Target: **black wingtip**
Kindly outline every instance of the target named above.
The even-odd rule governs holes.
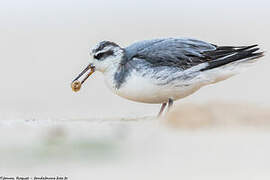
[[[265,51],[260,51],[262,52],[253,53],[253,55],[257,57],[258,58],[265,56]]]
[[[230,52],[229,54],[227,49],[227,54],[224,54],[224,56],[217,59],[216,60],[208,61],[209,65],[200,71],[202,71],[207,70],[215,68],[228,64],[232,62],[241,60],[246,59],[256,59],[264,56],[264,52],[263,51],[259,52],[260,48],[258,48],[258,44],[255,44],[250,46],[234,47],[235,48],[226,46],[224,46],[220,48],[226,49],[231,48],[231,54]]]

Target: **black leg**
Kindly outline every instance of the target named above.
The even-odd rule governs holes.
[[[160,112],[158,113],[158,117],[160,117],[164,110],[167,104],[168,103],[163,103],[161,106]]]
[[[173,104],[173,99],[169,98],[168,103],[168,110],[169,112]]]

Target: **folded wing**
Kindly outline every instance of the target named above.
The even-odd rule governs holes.
[[[260,49],[255,47],[258,45],[236,47],[230,46],[218,46],[205,42],[193,39],[180,39],[170,38],[168,39],[161,39],[146,41],[139,42],[132,45],[126,48],[126,54],[125,63],[133,59],[140,59],[145,61],[154,67],[163,66],[171,66],[176,67],[182,70],[185,70],[200,64],[203,63],[208,62],[208,66],[201,70],[210,69],[224,65],[231,62],[247,58],[254,57],[254,58],[262,56],[262,52],[256,52]]]

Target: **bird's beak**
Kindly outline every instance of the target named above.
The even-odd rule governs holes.
[[[93,64],[89,64],[76,78],[72,81],[71,87],[74,92],[76,92],[80,90],[81,86],[88,78],[90,76],[95,72],[95,66]],[[87,73],[88,71],[88,73],[80,83],[79,79],[86,73]]]

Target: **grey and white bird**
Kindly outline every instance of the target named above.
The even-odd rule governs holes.
[[[102,41],[95,46],[90,53],[90,63],[77,78],[73,80],[72,87],[74,91],[78,91],[87,78],[95,71],[101,71],[104,75],[106,84],[112,92],[124,98],[139,102],[147,103],[162,104],[159,114],[160,116],[168,103],[168,108],[172,107],[173,101],[183,98],[195,92],[203,86],[224,80],[236,74],[244,67],[254,62],[259,58],[263,56],[263,52],[259,51],[258,45],[244,46],[219,46],[199,40],[184,38],[166,38],[162,39],[148,40],[135,43],[125,48],[123,48],[113,42],[107,41]],[[88,72],[89,72],[80,83],[79,79]]]

